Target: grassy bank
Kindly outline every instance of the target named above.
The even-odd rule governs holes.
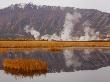
[[[110,47],[110,41],[38,41],[32,40],[34,41],[0,41],[0,48],[32,48],[47,47]]]

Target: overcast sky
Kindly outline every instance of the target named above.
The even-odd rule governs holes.
[[[80,8],[83,8],[96,9],[106,12],[109,12],[110,14],[110,0],[0,0],[0,8],[3,8],[8,6],[12,4],[21,3],[27,3],[31,2],[38,5],[49,5],[64,6],[68,6]]]

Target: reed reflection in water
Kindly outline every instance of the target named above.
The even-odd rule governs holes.
[[[5,53],[1,53],[0,58],[0,66],[1,70],[3,70],[7,73],[16,75],[20,76],[20,75],[24,76],[28,77],[26,76],[40,75],[48,73],[52,73],[59,72],[57,73],[65,72],[69,73],[70,72],[75,72],[81,70],[96,70],[103,67],[110,66],[110,48],[80,48],[70,47],[58,48],[54,47],[52,48],[47,48],[31,49],[27,50],[29,49],[12,49],[8,51]],[[28,68],[28,65],[33,67],[30,68],[38,68],[36,67],[35,66],[35,61],[34,63],[30,62],[29,64],[29,61],[33,61],[33,60],[38,62],[38,60],[43,60],[44,64],[45,62],[46,64],[44,68],[46,69],[42,70],[38,71],[39,70],[31,70],[31,72]],[[28,60],[28,63],[24,63],[24,61],[27,62]],[[24,66],[23,68],[21,65],[21,63]],[[8,59],[8,63],[6,62]],[[17,64],[15,62],[16,60]],[[25,70],[28,69],[28,71]],[[39,65],[38,63],[37,65]]]

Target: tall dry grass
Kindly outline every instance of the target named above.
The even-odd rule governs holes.
[[[78,41],[80,42],[76,41],[38,41],[32,40],[34,41],[0,41],[0,48],[37,48],[41,47],[39,48],[44,47],[44,48],[47,47],[110,47],[110,42],[108,41],[85,41],[87,42],[83,41]]]
[[[108,41],[85,41],[87,42],[83,41],[79,41],[81,42],[75,41],[37,41],[33,40],[27,41],[24,40],[20,41],[16,41],[12,40],[14,41],[0,41],[0,53],[6,53],[11,50],[14,52],[26,51],[30,51],[29,52],[38,50],[42,48],[45,48],[46,51],[56,52],[60,51],[63,47],[110,47],[110,42]]]
[[[15,59],[5,59],[3,62],[3,67],[5,72],[7,73],[11,73],[13,75],[26,77],[27,76],[31,76],[31,77],[35,75],[37,75],[46,74],[48,69],[48,66],[46,62],[39,59],[38,60],[32,59],[24,59],[19,58]]]

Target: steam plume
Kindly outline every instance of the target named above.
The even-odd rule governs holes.
[[[99,36],[100,33],[99,32],[95,32],[95,29],[94,29],[90,27],[92,25],[87,21],[83,24],[84,28],[84,34],[85,32],[84,36],[81,36],[79,40],[80,41],[84,41],[95,40],[99,40],[100,39]]]
[[[26,33],[31,33],[32,36],[34,36],[35,40],[38,40],[40,35],[40,33],[32,27],[30,27],[27,25],[24,29]]]
[[[71,41],[72,39],[72,35],[71,35],[73,31],[71,30],[73,30],[75,25],[78,23],[80,18],[81,18],[81,14],[76,12],[74,14],[68,13],[66,15],[64,24],[63,28],[64,27],[61,33],[61,39],[67,41]]]
[[[40,40],[38,39],[45,40],[51,40],[49,41],[53,40],[62,41],[60,40],[65,41],[84,41],[97,40],[101,40],[100,36],[100,32],[96,31],[94,30],[96,29],[91,28],[91,25],[89,21],[88,20],[83,23],[84,30],[82,31],[84,31],[84,35],[76,36],[71,35],[73,34],[75,25],[79,22],[81,17],[82,17],[80,13],[76,12],[72,13],[74,14],[68,13],[67,13],[65,17],[65,21],[63,27],[64,27],[60,34],[61,35],[57,35],[57,33],[53,33],[52,35],[47,34],[40,37],[40,32],[39,32],[32,27],[31,27],[27,25],[24,29],[26,33],[30,33],[33,37],[34,35],[35,40]],[[109,40],[109,38],[110,36],[106,36],[109,37],[102,40]]]

